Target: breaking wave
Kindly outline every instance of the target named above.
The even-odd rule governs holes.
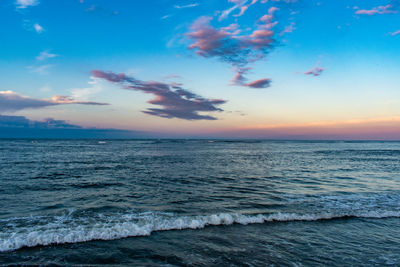
[[[353,217],[360,218],[379,218],[400,217],[400,211],[363,211],[365,212],[343,213],[322,213],[308,214],[286,213],[256,214],[250,215],[235,213],[222,213],[209,215],[189,216],[180,216],[168,213],[157,213],[153,212],[120,214],[108,215],[99,214],[92,216],[87,216],[77,215],[73,212],[59,216],[51,216],[23,217],[0,220],[1,229],[0,234],[0,252],[13,251],[24,247],[47,246],[45,245],[72,243],[85,242],[95,240],[112,240],[137,236],[147,236],[156,231],[178,230],[189,229],[199,229],[209,226],[240,224],[243,225],[270,222],[311,221],[336,219]]]

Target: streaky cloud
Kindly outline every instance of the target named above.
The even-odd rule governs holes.
[[[177,118],[187,120],[216,120],[216,118],[212,116],[199,114],[199,112],[207,112],[224,111],[216,106],[226,103],[226,101],[221,99],[210,99],[204,98],[181,87],[181,85],[176,83],[165,83],[154,81],[142,81],[132,77],[128,76],[123,73],[118,74],[111,72],[106,72],[99,70],[94,70],[92,73],[94,77],[104,79],[108,81],[119,85],[128,90],[140,91],[145,93],[154,95],[156,97],[149,101],[150,104],[161,106],[163,108],[149,108],[146,110],[142,111],[143,113],[164,118]]]
[[[228,0],[228,2],[230,2],[234,4],[232,7],[221,12],[221,14],[218,19],[219,19],[219,21],[223,20],[229,17],[230,14],[237,9],[240,11],[238,12],[240,13],[232,15],[235,17],[239,17],[243,15],[247,11],[249,7],[257,3],[259,1],[257,0],[252,0],[251,2],[248,0]]]
[[[280,35],[282,36],[287,33],[292,33],[295,29],[296,31],[295,23],[293,22],[292,21],[289,25],[285,26],[284,30],[281,31]]]
[[[17,9],[24,9],[31,6],[35,6],[39,4],[39,1],[37,0],[17,0],[15,3],[17,7]]]
[[[163,16],[159,19],[164,20],[170,18],[172,15],[173,14],[168,14]]]
[[[191,3],[193,4],[181,5],[175,5],[174,8],[178,9],[182,9],[195,7],[199,6],[199,3]]]
[[[51,99],[37,99],[25,96],[23,96],[12,91],[0,91],[0,112],[14,112],[26,109],[34,109],[43,108],[51,106],[70,104],[93,105],[108,105],[107,103],[103,103],[86,101],[81,101],[75,100],[70,97],[66,96],[55,96]]]
[[[42,61],[47,59],[56,57],[59,55],[51,53],[50,52],[49,50],[46,50],[41,52],[40,53],[36,58],[38,61]]]
[[[30,69],[30,72],[35,73],[42,75],[50,74],[49,73],[49,69],[50,69],[54,66],[50,64],[43,64],[45,65],[35,66],[28,66],[28,69]]]
[[[357,9],[355,12],[355,14],[362,15],[368,15],[385,14],[389,14],[398,13],[398,11],[396,10],[394,10],[394,5],[390,4],[386,5],[385,5],[374,7],[371,9]]]
[[[400,30],[396,31],[390,34],[393,36],[399,35],[400,34]]]
[[[314,68],[304,73],[305,75],[320,76],[324,70],[324,68],[320,67],[314,67]]]

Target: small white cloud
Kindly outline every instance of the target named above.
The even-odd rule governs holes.
[[[92,79],[87,83],[91,86],[90,87],[84,88],[75,88],[70,90],[71,94],[74,99],[82,101],[82,100],[85,101],[89,100],[93,95],[97,94],[103,90],[102,86],[101,85],[101,81],[97,78],[93,77],[89,78]]]
[[[170,18],[172,15],[170,14],[168,14],[161,17],[162,20]]]
[[[39,1],[37,0],[17,0],[16,3],[18,9],[24,9],[30,6],[35,6],[39,4]]]
[[[291,33],[295,30],[296,30],[295,24],[296,23],[292,22],[287,26],[285,26],[284,30],[282,30],[280,34],[281,36],[287,33]]]
[[[29,66],[30,72],[35,73],[42,74],[40,75],[45,75],[49,73],[49,69],[54,65],[47,64],[46,65],[36,66]]]
[[[46,59],[53,58],[58,56],[57,54],[53,54],[48,51],[50,50],[47,50],[43,51],[35,58],[39,61],[45,60]]]
[[[36,32],[38,33],[42,33],[44,30],[44,28],[40,25],[37,23],[36,22],[33,26]]]

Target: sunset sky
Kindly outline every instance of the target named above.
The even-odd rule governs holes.
[[[64,129],[81,128],[119,129],[153,133],[168,137],[287,138],[324,139],[400,139],[400,0],[391,0],[163,0],[133,1],[121,0],[75,0],[63,1],[41,0],[0,0],[0,69],[0,128],[39,127]]]

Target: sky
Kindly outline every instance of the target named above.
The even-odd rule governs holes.
[[[9,137],[18,136],[14,130],[35,132],[35,137],[46,136],[43,130],[75,131],[74,136],[98,136],[98,131],[109,131],[111,136],[121,129],[122,137],[132,130],[132,136],[185,137],[304,139],[377,139],[400,140],[400,0],[151,0],[147,1],[105,0],[0,0],[0,130]]]

